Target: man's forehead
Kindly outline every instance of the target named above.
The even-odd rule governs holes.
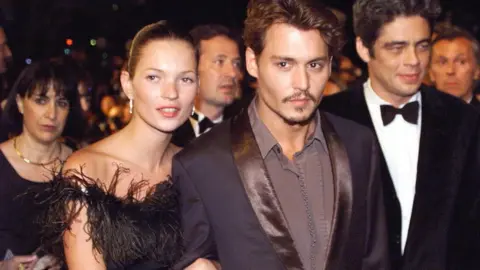
[[[200,43],[200,50],[203,52],[207,52],[217,54],[239,54],[239,50],[238,45],[235,41],[225,36],[216,36],[212,38],[207,40],[202,40]]]
[[[391,22],[387,23],[381,27],[378,35],[377,42],[379,41],[383,43],[390,42],[397,42],[416,43],[431,38],[431,32],[430,27],[427,20],[419,16],[401,16],[396,18]]]
[[[452,48],[454,47],[458,49],[459,48],[472,48],[472,41],[464,37],[455,37],[457,38],[448,39],[444,39],[437,41],[434,45],[434,50],[442,48],[446,48],[448,47]]]

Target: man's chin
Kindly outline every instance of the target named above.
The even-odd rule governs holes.
[[[315,114],[312,112],[311,114],[301,115],[290,116],[286,116],[282,117],[285,122],[290,125],[305,125],[311,122],[314,117]]]
[[[232,104],[235,100],[234,96],[224,96],[219,100],[218,101],[219,105],[227,106]]]

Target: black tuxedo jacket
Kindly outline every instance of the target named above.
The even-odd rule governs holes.
[[[263,161],[249,121],[247,110],[235,117],[215,127],[211,131],[194,141],[173,159],[173,177],[175,185],[179,191],[186,252],[176,269],[182,269],[198,258],[210,258],[219,260],[223,269],[232,270],[263,269],[261,270],[304,269],[288,227],[287,221],[282,211]],[[388,269],[388,258],[385,223],[381,187],[378,171],[378,155],[377,145],[371,131],[351,121],[329,114],[322,114],[322,126],[329,150],[335,187],[335,207],[330,241],[327,246],[327,255],[326,269],[346,270],[351,269]]]
[[[389,235],[389,246],[393,269],[433,269],[438,270],[447,269],[446,262],[448,247],[447,232],[451,223],[455,222],[452,218],[454,203],[459,185],[468,169],[466,165],[473,145],[480,138],[476,130],[479,125],[479,116],[475,109],[457,98],[440,92],[433,88],[422,86],[420,91],[422,96],[422,123],[415,195],[408,236],[403,256],[401,252],[401,210],[399,202],[383,153],[381,157],[381,176],[383,184],[385,205],[387,216],[387,227]],[[375,132],[366,102],[362,86],[329,97],[325,97],[320,106],[324,110],[349,119],[366,126]]]
[[[476,109],[480,109],[480,101],[474,96],[471,102],[470,101],[470,105],[474,106]]]

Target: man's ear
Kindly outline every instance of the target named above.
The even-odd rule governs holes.
[[[476,70],[474,75],[474,79],[477,80],[479,80],[480,78],[480,65],[477,65]]]
[[[371,59],[370,51],[369,50],[365,45],[359,36],[356,39],[356,49],[357,53],[362,60],[366,63],[368,63]]]
[[[130,75],[128,71],[124,70],[121,71],[120,80],[122,88],[122,89],[127,97],[132,100],[133,98],[134,100],[134,92],[132,84],[132,79],[133,79]]]
[[[329,63],[329,68],[328,66],[329,70],[329,74],[328,72],[329,76],[330,76],[332,72],[333,57],[334,56],[330,56]]]
[[[249,46],[246,50],[245,54],[246,68],[248,72],[252,77],[257,78],[258,78],[258,68],[257,57],[254,52]]]
[[[428,71],[428,77],[432,83],[435,83],[436,80],[435,75],[436,74],[432,71],[431,64],[430,67]]]
[[[23,115],[24,111],[24,104],[23,100],[21,96],[17,94],[16,99],[17,106],[19,111],[19,113]]]

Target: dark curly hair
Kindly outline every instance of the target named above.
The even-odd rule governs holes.
[[[371,56],[374,57],[373,48],[383,26],[395,20],[395,18],[402,16],[420,16],[428,21],[431,31],[433,30],[435,21],[441,15],[441,8],[439,0],[357,0],[353,6],[353,13],[354,29],[355,35],[361,39],[365,47],[367,47]]]
[[[335,55],[339,53],[345,43],[343,27],[333,12],[319,1],[315,0],[250,0],[247,9],[247,17],[245,21],[244,35],[245,45],[253,50],[257,56],[263,51],[266,32],[273,24],[280,23],[285,23],[293,26],[299,29],[306,30],[315,29],[319,31],[327,45],[330,55]]]

